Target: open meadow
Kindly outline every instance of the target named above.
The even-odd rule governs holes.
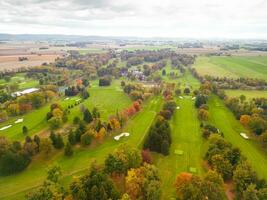
[[[225,90],[225,94],[230,97],[240,97],[240,95],[244,95],[248,101],[249,100],[250,100],[254,98],[267,98],[267,91],[255,90]]]
[[[231,57],[227,56],[213,56],[209,57],[201,57],[197,58],[196,62],[193,66],[201,76],[207,75],[217,77],[222,77],[233,78],[235,79],[241,77],[247,78],[251,78],[267,80],[267,57],[258,56],[250,57],[243,57],[239,56],[239,57],[235,56]]]

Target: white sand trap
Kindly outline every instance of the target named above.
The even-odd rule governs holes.
[[[131,134],[129,133],[124,132],[126,133],[121,133],[121,134],[114,137],[114,138],[116,141],[120,140],[120,138],[124,136],[127,137]]]
[[[68,97],[64,99],[65,101],[71,99]]]
[[[183,97],[181,96],[178,97],[181,99],[183,99]]]
[[[180,109],[179,105],[178,107],[177,105],[176,109]]]
[[[23,122],[23,118],[19,118],[21,119],[17,119],[15,122],[15,124]]]
[[[12,127],[12,125],[8,125],[6,126],[5,126],[1,128],[0,127],[0,131],[7,129],[11,127]]]
[[[77,102],[81,100],[82,99],[76,99],[78,100],[74,100]]]
[[[245,139],[249,139],[249,137],[245,134],[247,133],[240,133],[241,136]]]
[[[195,100],[196,98],[197,97],[192,97],[192,100]]]

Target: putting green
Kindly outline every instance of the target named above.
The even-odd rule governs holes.
[[[181,150],[175,150],[175,154],[179,155],[183,155],[184,152]]]

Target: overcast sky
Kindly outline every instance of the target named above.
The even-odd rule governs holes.
[[[0,31],[1,33],[58,34],[93,35],[114,36],[171,37],[218,38],[263,38],[267,39],[267,0],[0,0]]]

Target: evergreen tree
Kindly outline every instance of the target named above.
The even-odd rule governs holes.
[[[71,130],[68,135],[68,141],[71,145],[75,145],[76,143],[76,138],[74,132]]]
[[[28,128],[25,126],[23,126],[22,129],[23,134],[27,135],[26,134],[28,133]]]
[[[73,154],[73,150],[71,145],[68,141],[65,147],[64,152],[65,156],[72,156]]]
[[[89,123],[93,121],[93,118],[91,112],[87,109],[86,108],[83,114],[83,120],[88,123]]]
[[[164,140],[161,145],[161,153],[164,155],[168,155],[169,153],[169,146],[170,146],[167,140]]]
[[[56,142],[54,146],[56,149],[60,149],[64,147],[64,143],[63,138],[60,134],[57,134],[56,138]]]

